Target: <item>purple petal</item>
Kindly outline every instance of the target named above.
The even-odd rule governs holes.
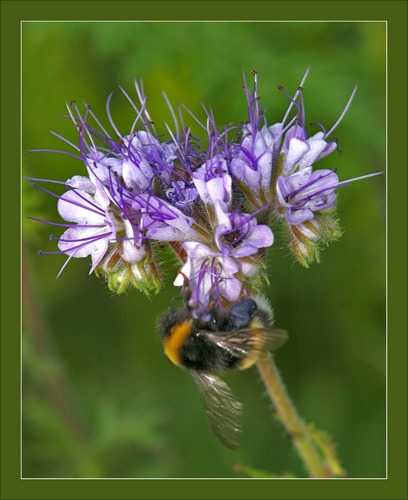
[[[314,217],[312,210],[308,209],[309,208],[292,210],[289,207],[286,211],[286,218],[289,223],[290,224],[295,225],[305,221],[313,219]]]
[[[242,287],[242,283],[238,279],[234,278],[227,278],[222,281],[219,286],[220,293],[228,300],[232,302],[236,302],[239,298]]]
[[[272,231],[268,226],[264,225],[259,225],[254,228],[250,235],[246,240],[253,245],[258,248],[263,248],[271,246],[273,243],[274,239]]]

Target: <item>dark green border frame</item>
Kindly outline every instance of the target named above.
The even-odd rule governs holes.
[[[2,346],[2,417],[1,421],[2,443],[2,499],[140,499],[203,499],[207,498],[256,499],[266,498],[293,499],[404,499],[408,498],[406,482],[407,459],[406,436],[407,407],[406,390],[407,370],[406,347],[406,321],[407,191],[407,99],[407,1],[206,1],[85,1],[7,1],[1,0],[2,84],[1,209],[2,216],[1,235]],[[91,20],[155,19],[166,20],[199,19],[238,20],[372,20],[388,22],[389,113],[388,130],[388,285],[389,393],[388,479],[368,480],[181,480],[20,480],[20,194],[20,20],[72,20],[76,19]]]

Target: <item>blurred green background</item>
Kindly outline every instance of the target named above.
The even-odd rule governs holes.
[[[245,406],[242,447],[235,453],[223,448],[209,430],[198,393],[189,375],[173,366],[164,355],[155,324],[157,315],[165,310],[178,291],[171,284],[176,272],[169,269],[165,290],[151,300],[134,290],[122,296],[112,296],[104,282],[88,274],[88,259],[72,260],[59,278],[54,280],[66,257],[37,255],[37,251],[57,248],[48,238],[55,228],[23,219],[24,266],[23,271],[23,477],[243,477],[245,473],[236,469],[238,464],[279,474],[289,472],[302,477],[305,473],[284,430],[273,418],[273,411],[255,369],[229,375],[226,379]],[[328,130],[338,117],[356,83],[360,86],[351,108],[335,134],[342,156],[334,154],[320,162],[323,168],[337,167],[341,180],[385,169],[386,122],[385,117],[385,22],[268,23],[242,22],[132,23],[23,22],[23,145],[24,149],[66,147],[48,132],[53,130],[76,142],[76,134],[68,120],[60,120],[67,101],[86,101],[105,125],[105,99],[113,90],[112,115],[124,134],[132,121],[132,110],[118,89],[119,84],[132,94],[134,78],[142,78],[149,97],[148,108],[160,131],[164,131],[163,121],[171,119],[161,94],[163,89],[175,105],[181,101],[201,117],[200,100],[212,107],[218,122],[246,120],[246,104],[241,87],[243,69],[251,81],[250,70],[258,71],[260,96],[270,124],[281,120],[289,101],[276,87],[281,84],[293,95],[307,67],[312,68],[304,90],[308,122],[321,122]],[[274,306],[277,325],[290,331],[290,340],[275,356],[295,405],[303,417],[331,434],[349,477],[385,477],[386,443],[385,217],[385,175],[357,183],[340,191],[338,212],[344,232],[342,239],[324,251],[322,263],[306,270],[294,263],[282,241],[272,247],[269,262],[270,288],[266,291]],[[86,171],[81,163],[65,155],[23,154],[24,175],[63,180]],[[56,200],[23,182],[23,218],[27,215],[58,221]]]

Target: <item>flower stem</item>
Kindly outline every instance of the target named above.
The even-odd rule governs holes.
[[[300,417],[289,396],[276,365],[271,354],[260,359],[257,364],[257,367],[268,393],[277,411],[278,417],[291,437],[295,447],[308,472],[310,477],[319,478],[327,478],[335,476],[330,467],[326,464],[324,459],[316,446],[313,438],[307,427]]]

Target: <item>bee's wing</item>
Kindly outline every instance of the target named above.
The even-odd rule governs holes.
[[[233,355],[240,357],[245,357],[254,353],[266,353],[277,349],[287,340],[288,336],[286,330],[271,328],[245,328],[226,334],[222,334],[212,333],[207,335],[207,338],[216,344],[220,348]]]
[[[241,428],[239,418],[242,412],[242,404],[237,400],[228,386],[224,381],[217,376],[191,371],[193,378],[197,385],[203,400],[209,422],[214,433],[226,447],[233,449],[237,448],[239,444],[239,439],[241,432]]]
[[[286,330],[275,328],[270,328],[265,330],[264,331],[264,342],[261,351],[266,353],[267,352],[275,351],[279,348],[286,342],[288,338],[288,334]]]

